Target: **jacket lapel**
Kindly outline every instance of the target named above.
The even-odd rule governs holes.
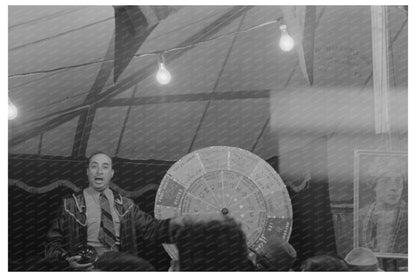
[[[123,199],[121,195],[113,189],[111,188],[109,189],[112,191],[114,198],[114,207],[120,215],[124,214],[124,210]]]
[[[67,214],[74,218],[76,222],[80,224],[82,226],[86,226],[87,224],[86,211],[85,199],[83,193],[83,191],[80,191],[71,195],[71,198],[65,200],[64,207]]]

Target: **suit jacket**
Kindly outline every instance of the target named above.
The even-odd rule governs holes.
[[[140,210],[131,199],[122,196],[112,189],[114,196],[114,207],[120,218],[120,251],[127,252],[134,255],[140,255],[140,250],[144,248],[147,244],[153,244],[168,243],[172,242],[169,228],[170,220],[157,220]],[[71,256],[75,255],[78,246],[87,243],[87,227],[85,199],[82,190],[80,192],[64,197],[61,208],[48,233],[45,254],[46,258],[55,259],[60,259],[67,255]]]

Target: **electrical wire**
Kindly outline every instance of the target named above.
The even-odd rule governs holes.
[[[195,47],[200,45],[214,41],[220,39],[236,35],[242,33],[246,33],[266,26],[280,22],[281,18],[265,22],[260,24],[236,31],[230,32],[205,40],[194,43],[188,45],[161,50],[154,51],[147,53],[143,53],[134,55],[133,58],[138,58],[150,56],[158,56],[161,54],[165,54],[170,52],[182,50]],[[106,62],[113,62],[115,59],[99,59],[99,60],[87,62],[80,64],[50,69],[44,70],[35,71],[23,73],[10,75],[9,78],[13,78],[32,75],[36,74],[53,73],[59,71],[82,67],[90,65],[103,63]],[[21,122],[19,125],[24,125],[31,124],[37,121],[45,119],[57,114],[53,113],[42,117],[29,120],[25,122]],[[80,106],[68,109],[60,113],[59,115],[70,113],[84,109],[88,108],[88,106]],[[68,98],[74,98],[85,93],[80,93]],[[62,101],[57,100],[53,104]],[[68,99],[67,96],[63,101]],[[49,105],[48,106],[52,105],[52,103]]]
[[[137,54],[132,57],[134,58],[138,58],[150,56],[157,56],[161,53],[167,53],[184,49],[191,48],[210,42],[220,39],[235,35],[240,33],[244,33],[264,27],[276,23],[280,20],[278,19],[270,21],[261,24],[237,31],[231,32],[192,44],[179,47],[175,47],[167,49],[163,49],[146,53]],[[113,62],[115,59],[101,59],[97,60],[74,65],[59,67],[43,70],[20,73],[9,75],[8,78],[13,78],[32,75],[37,74],[41,74],[48,73],[75,68],[82,67],[90,65],[103,63],[106,62]]]

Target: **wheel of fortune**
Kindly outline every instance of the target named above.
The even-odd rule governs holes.
[[[248,248],[258,253],[262,253],[268,242],[276,236],[288,240],[291,232],[292,224],[292,211],[291,202],[285,185],[276,171],[264,160],[250,152],[239,148],[222,146],[213,146],[195,151],[186,155],[175,163],[167,172],[160,185],[155,200],[155,218],[164,219],[184,215],[207,219],[216,218],[221,215],[233,217],[236,221],[241,223],[242,228],[246,236]],[[173,260],[178,258],[178,253],[174,244],[164,244],[164,247]]]

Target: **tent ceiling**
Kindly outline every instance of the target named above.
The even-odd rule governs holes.
[[[212,145],[227,145],[240,147],[252,151],[265,158],[273,156],[273,147],[268,138],[270,134],[271,96],[311,88],[317,91],[327,88],[360,90],[365,89],[371,94],[372,52],[370,8],[365,6],[317,6],[314,32],[313,85],[309,84],[299,65],[299,58],[296,51],[285,53],[277,48],[279,29],[275,23],[247,32],[235,33],[284,16],[280,6],[257,6],[243,7],[221,6],[184,6],[176,9],[160,22],[143,43],[130,63],[118,79],[117,83],[113,84],[114,29],[114,8],[109,6],[9,6],[9,96],[19,109],[19,118],[9,123],[9,152],[60,156],[87,155],[96,149],[103,149],[120,158],[176,160],[190,151]],[[407,14],[392,6],[389,10],[395,87],[407,87]],[[173,79],[168,86],[157,85],[154,76],[157,66],[155,57],[139,55],[195,44],[195,46],[166,53],[165,58]]]

